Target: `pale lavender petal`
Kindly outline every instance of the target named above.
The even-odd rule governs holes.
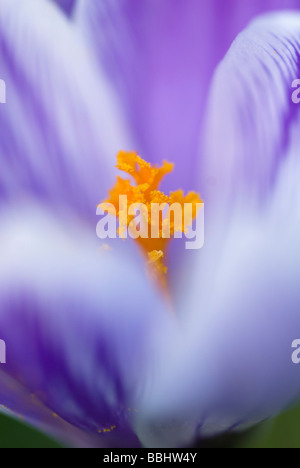
[[[272,194],[282,164],[287,157],[289,145],[300,145],[300,135],[297,129],[300,106],[292,102],[292,83],[300,74],[300,26],[299,12],[282,12],[260,17],[238,36],[216,72],[211,89],[202,148],[204,156],[199,162],[196,173],[198,178],[197,184],[205,203],[205,243],[215,242],[216,256],[221,248],[224,232],[230,224],[233,205],[241,204],[246,212],[254,207],[261,210]],[[175,288],[175,292],[185,290],[188,274],[184,262],[183,267],[177,271],[183,286]],[[194,252],[187,251],[181,255],[187,259],[187,269],[195,256]],[[207,265],[201,258],[200,263],[207,269]],[[208,263],[213,264],[213,260],[209,259]],[[197,255],[202,257],[202,252]]]
[[[145,276],[145,264],[134,257],[128,257],[128,250],[124,249],[122,254],[116,251],[100,251],[97,242],[78,225],[70,222],[55,220],[35,208],[19,210],[11,207],[9,213],[1,218],[0,241],[1,260],[0,273],[0,333],[7,346],[7,363],[0,368],[23,387],[46,407],[73,426],[85,431],[89,435],[101,438],[100,445],[137,445],[138,441],[131,428],[131,421],[149,376],[150,365],[155,355],[156,333],[167,317],[165,309],[156,292]],[[45,427],[43,417],[28,404],[22,409],[22,400],[18,400],[18,392],[6,392],[0,390],[1,402],[10,409],[41,428]],[[53,417],[55,431],[56,416]],[[51,424],[48,417],[45,424]]]
[[[85,216],[94,215],[96,206],[106,194],[106,190],[114,181],[113,168],[116,154],[119,149],[130,146],[127,142],[127,130],[124,125],[120,110],[110,85],[99,68],[95,66],[93,57],[75,27],[53,3],[43,0],[0,0],[0,62],[1,78],[6,81],[7,104],[0,106],[1,137],[0,142],[0,199],[19,199],[29,194],[78,210]]]
[[[300,367],[292,363],[292,343],[300,335],[300,291],[299,287],[300,267],[299,235],[300,229],[300,193],[298,181],[300,176],[299,148],[298,147],[290,161],[285,163],[271,204],[260,213],[235,209],[221,247],[215,242],[210,243],[204,255],[199,255],[199,265],[189,272],[194,277],[186,291],[181,310],[182,337],[176,341],[166,343],[160,355],[165,358],[155,384],[144,400],[144,411],[137,415],[136,429],[143,444],[150,447],[174,447],[187,446],[197,439],[226,431],[243,429],[276,414],[298,399],[300,394]]]
[[[218,89],[230,83],[231,100],[223,97],[228,104],[226,117],[211,137],[218,141],[219,132],[232,143],[216,156],[211,167],[224,169],[217,172],[219,184],[214,189],[219,191],[214,199],[219,203],[207,220],[206,244],[201,251],[194,253],[195,265],[184,272],[189,275],[181,302],[182,338],[164,348],[165,363],[154,387],[145,402],[145,414],[137,418],[137,429],[142,441],[148,446],[183,446],[199,437],[210,436],[219,432],[244,428],[275,414],[300,397],[300,368],[292,362],[292,342],[299,338],[300,322],[300,256],[299,243],[300,221],[300,139],[299,135],[300,107],[291,104],[290,78],[299,72],[300,32],[300,15],[294,13],[262,17],[239,37],[218,71],[214,86]],[[242,135],[238,119],[238,109],[251,116]],[[233,161],[225,151],[234,148],[235,142],[240,150]],[[269,197],[259,197],[264,186]],[[207,211],[211,211],[213,197],[209,199]],[[236,196],[236,200],[229,197],[230,187]],[[235,133],[231,120],[238,126]],[[215,100],[216,112],[221,109]],[[285,144],[280,144],[285,134]],[[252,133],[254,140],[248,139]]]
[[[210,97],[205,135],[204,159],[199,166],[201,190],[206,201],[219,203],[226,199],[231,203],[238,195],[257,200],[259,203],[269,195],[275,182],[292,140],[300,141],[300,137],[291,131],[296,125],[300,109],[292,100],[292,83],[300,74],[300,15],[296,13],[275,14],[258,19],[237,38],[226,57],[217,70],[213,83]]]
[[[147,159],[158,162],[165,158],[176,162],[175,172],[169,177],[164,186],[173,190],[181,187],[185,189],[195,189],[195,161],[197,157],[201,123],[203,119],[207,95],[213,71],[235,37],[246,25],[251,18],[261,12],[279,8],[300,8],[300,0],[247,0],[242,2],[238,0],[191,0],[187,2],[179,0],[153,0],[149,1],[131,0],[103,0],[99,2],[78,1],[77,18],[91,39],[91,45],[95,47],[101,66],[105,65],[110,76],[115,85],[135,131],[136,149]]]

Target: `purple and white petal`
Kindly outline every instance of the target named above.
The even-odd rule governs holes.
[[[300,394],[300,372],[292,361],[292,343],[300,335],[300,254],[299,245],[300,223],[300,166],[299,139],[300,109],[291,102],[291,80],[299,71],[300,39],[300,14],[268,15],[255,21],[236,41],[216,74],[213,90],[223,101],[213,100],[212,116],[221,113],[224,117],[209,135],[215,138],[210,148],[216,148],[219,135],[221,145],[218,154],[212,153],[202,171],[212,170],[218,182],[214,188],[217,195],[208,199],[208,210],[206,244],[202,250],[194,254],[195,265],[190,264],[190,276],[185,288],[180,307],[183,334],[182,339],[164,349],[165,365],[154,389],[146,400],[144,417],[137,418],[137,429],[143,443],[150,446],[184,446],[198,437],[209,436],[225,430],[244,428],[275,414],[294,401]],[[238,121],[239,111],[250,117],[245,121]],[[260,194],[263,186],[267,189],[262,197],[252,197],[256,192]],[[226,111],[221,106],[224,100],[228,105]]]
[[[136,149],[148,160],[160,163],[164,158],[175,162],[175,170],[164,183],[164,188],[173,190],[180,188],[187,190],[196,189],[195,164],[198,154],[198,146],[210,82],[215,68],[223,57],[236,36],[247,24],[251,18],[264,11],[286,8],[300,8],[300,0],[247,0],[242,2],[238,0],[189,0],[185,2],[178,0],[153,0],[149,1],[131,0],[103,0],[99,2],[90,2],[79,0],[74,16],[90,39],[90,44],[95,50],[101,67],[105,66],[112,81],[117,89],[135,133]]]
[[[1,386],[0,395],[1,402],[0,409],[0,413],[15,419],[24,424],[26,424],[38,429],[60,441],[62,441],[69,446],[89,448],[92,447],[106,447],[104,440],[97,434],[88,433],[68,423],[44,405],[38,397],[34,394],[29,394],[28,390],[15,380],[11,378],[1,370],[0,373],[0,382]]]
[[[293,130],[298,123],[299,107],[292,101],[292,84],[300,75],[299,55],[300,51],[300,17],[298,13],[285,12],[261,17],[255,21],[236,39],[224,60],[219,67],[215,75],[210,96],[205,132],[204,159],[199,167],[201,188],[207,203],[215,200],[218,204],[226,198],[230,204],[236,197],[243,196],[260,203],[271,194],[282,164],[285,159],[292,139],[299,143],[300,137]]]
[[[114,179],[113,169],[116,152],[121,148],[127,148],[133,146],[128,141],[128,131],[113,91],[107,79],[95,64],[94,59],[78,31],[61,11],[51,2],[44,0],[0,0],[0,65],[1,77],[6,82],[7,104],[0,107],[1,138],[0,143],[0,200],[22,199],[24,195],[31,194],[40,198],[79,211],[85,218],[94,215],[96,205],[102,200]]]
[[[2,215],[0,230],[0,323],[1,339],[5,339],[7,351],[7,363],[2,367],[6,374],[21,385],[46,407],[70,424],[102,439],[100,443],[107,446],[122,444],[139,444],[131,428],[131,422],[148,381],[155,369],[156,343],[161,326],[168,319],[165,307],[145,275],[145,266],[142,260],[128,255],[128,251],[101,251],[95,239],[80,226],[70,220],[58,220],[32,206],[22,210],[17,206]],[[16,392],[15,396],[0,391],[1,403],[44,429],[37,418],[36,422],[29,406],[21,411]]]

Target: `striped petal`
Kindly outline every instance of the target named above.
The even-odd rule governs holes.
[[[179,188],[187,190],[198,188],[194,170],[196,161],[207,96],[213,72],[235,37],[247,24],[250,19],[262,12],[280,8],[300,8],[300,0],[248,0],[241,2],[237,0],[189,0],[185,2],[178,0],[153,0],[149,1],[131,0],[103,0],[99,2],[90,2],[78,0],[75,16],[90,39],[90,44],[94,48],[101,67],[105,67],[119,95],[135,133],[136,149],[148,160],[158,162],[165,158],[175,162],[175,171],[165,183],[166,188],[173,190]]]
[[[275,414],[300,396],[300,375],[298,367],[292,363],[292,342],[299,337],[300,323],[300,292],[299,288],[300,266],[299,236],[300,230],[300,191],[299,187],[300,167],[300,107],[293,104],[291,98],[291,82],[299,73],[300,39],[300,16],[296,14],[277,14],[260,18],[238,37],[218,71],[213,86],[213,96],[219,96],[220,100],[213,99],[212,116],[222,115],[224,119],[210,120],[210,148],[219,149],[216,153],[211,152],[203,171],[212,170],[217,182],[207,197],[206,244],[202,250],[194,254],[194,268],[190,263],[189,276],[180,305],[184,333],[179,341],[170,345],[164,350],[165,362],[161,375],[145,406],[145,416],[137,419],[137,429],[143,442],[150,446],[185,446],[197,438],[211,435],[224,431],[244,428]],[[240,115],[245,115],[249,118],[243,121]]]
[[[139,258],[123,249],[123,254],[116,251],[99,251],[99,246],[92,236],[71,220],[56,220],[36,207],[28,207],[20,214],[18,208],[11,207],[8,214],[1,219],[0,238],[1,263],[0,270],[0,332],[7,345],[7,363],[0,367],[16,385],[16,391],[9,392],[1,386],[0,397],[1,403],[30,422],[44,429],[52,422],[45,415],[45,406],[52,417],[54,431],[56,426],[56,415],[74,427],[87,432],[93,440],[96,436],[101,438],[100,445],[138,444],[131,428],[132,416],[144,391],[149,372],[149,367],[155,355],[156,332],[166,316],[163,304],[144,275],[144,265],[139,265]],[[31,407],[27,400],[23,409],[17,385],[21,385],[33,399]],[[40,403],[41,411],[40,420],[36,402]]]
[[[70,207],[87,217],[95,214],[95,207],[104,196],[113,179],[113,163],[117,150],[131,146],[127,141],[127,131],[113,92],[107,80],[95,65],[89,49],[74,26],[54,4],[45,0],[17,0],[13,3],[9,0],[0,0],[0,60],[1,78],[6,81],[7,103],[0,107],[1,138],[0,143],[0,200],[17,200],[29,195],[37,196],[53,203]]]

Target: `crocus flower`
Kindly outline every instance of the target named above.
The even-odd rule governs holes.
[[[300,370],[291,361],[291,344],[300,334],[300,259],[299,240],[300,218],[300,158],[299,107],[291,101],[292,81],[300,77],[300,1],[151,0],[100,1],[0,0],[0,78],[6,81],[7,103],[0,106],[0,338],[6,342],[7,363],[0,366],[0,410],[21,418],[47,432],[79,446],[189,446],[199,438],[231,430],[240,430],[278,413],[300,395]],[[174,310],[172,317],[160,292],[147,278],[144,261],[133,242],[120,242],[110,252],[99,251],[100,243],[95,234],[97,204],[104,199],[115,178],[115,156],[120,149],[135,150],[150,163],[160,163],[165,157],[176,165],[163,189],[197,190],[205,201],[206,239],[203,250],[187,252],[180,241],[171,241],[168,260],[169,278]]]

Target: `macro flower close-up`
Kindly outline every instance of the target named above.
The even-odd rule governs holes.
[[[20,0],[0,0],[0,416],[0,442],[12,420],[23,434],[33,429],[65,446],[107,448],[198,448],[228,436],[235,441],[259,427],[270,428],[280,414],[299,405],[300,389],[300,183],[300,0]],[[155,207],[163,205],[155,220]],[[281,438],[288,427],[281,424]]]

